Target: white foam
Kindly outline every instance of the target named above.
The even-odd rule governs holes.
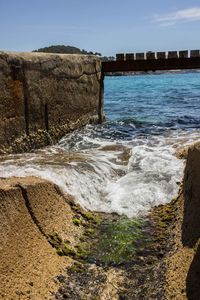
[[[110,205],[109,212],[116,212],[120,214],[125,214],[130,217],[135,216],[139,214],[148,212],[151,207],[168,202],[174,197],[176,196],[178,187],[176,182],[181,180],[183,172],[184,164],[183,160],[178,160],[173,154],[170,148],[166,149],[158,148],[155,149],[142,146],[134,147],[134,153],[129,163],[128,172],[125,176],[121,178],[107,187],[107,201]]]
[[[78,132],[79,143],[76,144],[77,137],[75,133],[69,135],[56,146],[41,150],[33,154],[13,155],[5,157],[1,157],[0,164],[0,177],[22,176],[39,176],[55,183],[65,192],[73,195],[78,203],[84,208],[98,211],[109,212],[115,212],[119,214],[124,214],[130,217],[145,214],[149,211],[151,207],[168,202],[177,195],[178,187],[177,182],[181,181],[183,175],[184,161],[176,158],[175,154],[176,148],[198,140],[199,132],[195,131],[191,132],[174,132],[167,132],[165,135],[134,138],[132,141],[109,141],[98,138],[87,137]],[[120,156],[122,152],[118,146],[115,151],[107,149],[105,152],[102,147],[119,144],[132,149],[132,153],[127,165],[120,164]],[[73,144],[71,152],[69,148],[69,143]]]

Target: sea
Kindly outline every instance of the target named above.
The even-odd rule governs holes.
[[[148,214],[152,207],[170,202],[177,194],[184,172],[185,160],[177,158],[177,153],[191,144],[200,140],[200,73],[191,71],[186,73],[181,72],[177,74],[173,72],[164,73],[140,74],[132,76],[111,76],[105,77],[105,86],[104,105],[106,120],[102,125],[89,125],[65,136],[55,145],[49,146],[31,153],[0,156],[0,177],[23,176],[38,176],[46,179],[58,185],[63,192],[74,196],[75,201],[85,209],[95,211],[125,215],[129,217],[135,217]]]

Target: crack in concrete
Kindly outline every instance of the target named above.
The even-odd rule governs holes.
[[[30,203],[28,196],[27,190],[26,190],[22,185],[18,184],[14,186],[19,187],[22,193],[22,195],[24,199],[26,207],[31,217],[33,222],[37,227],[42,235],[49,241],[48,237],[45,233],[40,224],[40,223],[35,215]]]

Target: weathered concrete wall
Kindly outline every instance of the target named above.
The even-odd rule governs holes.
[[[193,146],[189,148],[187,162],[185,170],[184,181],[184,215],[182,231],[182,240],[184,245],[190,247],[194,247],[196,243],[200,237],[200,144],[198,143]]]
[[[10,300],[13,299],[55,299],[52,295],[58,288],[57,282],[53,279],[71,264],[72,259],[66,256],[65,258],[60,256],[56,253],[56,248],[52,244],[52,237],[57,236],[60,240],[67,241],[69,247],[73,247],[75,241],[81,234],[81,228],[74,225],[73,222],[74,213],[69,203],[73,199],[67,195],[64,197],[55,185],[39,178],[29,177],[22,179],[23,178],[0,179],[0,258],[0,299]]]
[[[103,110],[102,105],[99,101],[100,97],[101,71],[101,62],[97,57],[93,56],[71,55],[64,55],[37,53],[10,53],[0,52],[0,153],[11,152],[21,152],[46,145],[50,142],[50,136],[54,143],[66,133],[88,123],[96,122],[100,119]]]
[[[166,299],[200,299],[200,272],[199,274],[200,266],[200,143],[197,143],[189,148],[188,152],[187,161],[184,174],[183,187],[182,191],[177,199],[176,221],[173,228],[172,227],[174,238],[174,246],[167,260],[167,265],[166,280],[167,284],[166,293]]]

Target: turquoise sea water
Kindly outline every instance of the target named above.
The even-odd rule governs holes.
[[[186,74],[172,74],[150,75],[133,76],[113,77],[106,77],[105,82],[105,109],[108,121],[113,121],[113,126],[124,132],[128,132],[131,136],[135,133],[148,133],[155,130],[162,131],[170,129],[181,129],[200,128],[200,73],[188,73]]]
[[[0,158],[0,176],[4,177],[33,175],[42,177],[56,183],[65,192],[74,196],[75,201],[87,209],[106,212],[115,212],[119,214],[124,214],[130,217],[148,213],[153,206],[168,202],[176,195],[179,187],[177,183],[182,180],[185,161],[177,158],[176,153],[181,149],[200,139],[200,73],[174,74],[169,72],[168,74],[115,77],[105,77],[105,104],[106,122],[101,125],[90,125],[65,136],[58,144],[30,154],[4,156]]]

